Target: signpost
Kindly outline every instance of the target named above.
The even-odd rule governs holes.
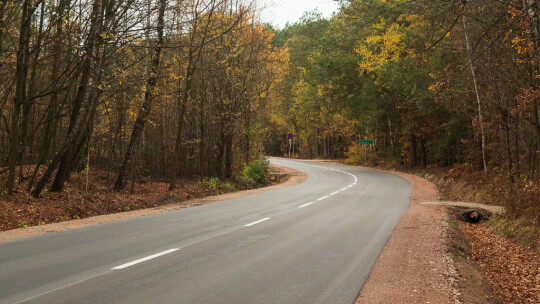
[[[367,166],[367,145],[373,145],[374,143],[374,141],[372,140],[359,140],[359,144],[362,145],[366,145],[365,148],[365,166]]]
[[[293,133],[288,133],[287,138],[288,136],[289,142],[289,158],[291,158],[292,141],[292,140],[294,136]]]

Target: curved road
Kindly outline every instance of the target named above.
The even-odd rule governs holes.
[[[304,183],[294,186],[196,207],[134,219],[14,241],[0,243],[0,303],[353,303],[366,280],[382,249],[401,216],[409,207],[411,186],[408,181],[397,176],[365,169],[305,161],[292,161],[285,159],[271,159],[272,163],[305,172],[308,176]]]

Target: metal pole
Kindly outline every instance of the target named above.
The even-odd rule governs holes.
[[[289,139],[289,158],[291,158],[291,153],[292,143],[292,139]]]
[[[365,146],[365,166],[367,166],[367,145],[363,145]]]

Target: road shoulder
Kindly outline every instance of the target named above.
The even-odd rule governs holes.
[[[284,182],[272,186],[250,190],[234,192],[218,195],[178,202],[153,208],[142,209],[125,212],[96,216],[77,220],[73,220],[32,227],[15,229],[4,231],[0,231],[0,242],[16,240],[56,232],[64,231],[107,223],[121,221],[149,215],[151,215],[176,210],[208,204],[262,192],[274,190],[292,186],[303,182],[307,178],[304,173],[286,167],[274,166],[281,172],[289,176]]]
[[[400,176],[411,181],[413,185],[410,209],[403,216],[396,227],[383,250],[368,280],[355,303],[456,303],[458,292],[454,290],[453,283],[455,272],[452,260],[447,253],[446,246],[448,224],[445,218],[446,214],[443,206],[423,205],[419,203],[423,202],[440,200],[438,188],[432,183],[415,175],[391,171],[383,171]]]

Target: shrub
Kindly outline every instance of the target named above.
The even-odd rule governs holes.
[[[217,190],[219,185],[220,181],[218,177],[213,177],[211,178],[203,178],[203,181],[202,179],[201,184],[206,192],[213,192]]]
[[[345,160],[345,163],[351,165],[357,165],[364,161],[364,150],[357,142],[353,142],[349,145],[348,152],[346,153],[347,157]]]
[[[220,188],[228,192],[232,191],[235,188],[233,184],[229,182],[226,182],[221,184]]]
[[[260,160],[253,161],[248,164],[244,164],[244,168],[243,172],[244,178],[255,183],[264,184],[268,182],[269,162],[268,158],[262,156]]]

